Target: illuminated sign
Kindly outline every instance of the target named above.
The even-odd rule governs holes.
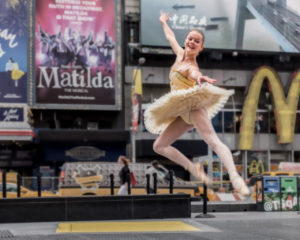
[[[239,149],[244,150],[251,150],[253,145],[254,131],[257,107],[262,85],[263,81],[266,79],[269,83],[269,88],[274,100],[274,113],[276,121],[276,128],[278,136],[278,143],[289,143],[293,142],[294,133],[296,117],[296,112],[299,99],[300,87],[300,70],[294,74],[287,98],[285,96],[283,88],[278,75],[271,67],[263,66],[255,72],[243,107],[239,145]]]

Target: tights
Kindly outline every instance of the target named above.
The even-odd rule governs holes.
[[[221,142],[216,133],[208,116],[205,108],[201,108],[191,112],[190,115],[190,119],[197,131],[202,137],[205,142],[211,147],[214,152],[216,152],[219,157],[227,169],[230,177],[232,178],[236,173],[236,169],[233,160],[231,152],[227,146]],[[153,148],[155,152],[171,160],[180,165],[186,169],[190,170],[192,164],[188,158],[175,148],[171,146],[174,141],[187,131],[194,127],[184,122],[179,116],[178,118],[169,125],[162,134],[158,137],[154,143]]]

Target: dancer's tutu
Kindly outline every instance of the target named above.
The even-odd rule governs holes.
[[[208,115],[210,119],[215,116],[218,112],[225,104],[230,96],[234,94],[234,90],[229,90],[212,85],[208,83],[204,83],[200,86],[196,86],[186,89],[182,89],[170,92],[166,94],[158,99],[152,104],[147,108],[144,114],[144,120],[146,129],[150,132],[154,134],[159,134],[173,121],[179,116],[185,116],[192,111],[202,107],[206,108]]]

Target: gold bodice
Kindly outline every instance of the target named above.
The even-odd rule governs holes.
[[[171,69],[169,76],[170,82],[170,86],[172,91],[174,90],[187,89],[196,85],[196,81],[192,80],[190,80],[185,77],[178,71]]]

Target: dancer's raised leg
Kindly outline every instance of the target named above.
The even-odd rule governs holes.
[[[210,182],[203,170],[200,164],[194,164],[185,156],[179,151],[171,145],[172,143],[187,131],[193,128],[193,126],[188,124],[182,120],[179,116],[175,121],[173,121],[155,141],[153,147],[154,151],[159,154],[171,160],[180,165],[185,169],[189,171],[189,172],[200,180],[207,184]]]
[[[229,174],[234,189],[243,195],[249,195],[250,193],[248,188],[244,181],[238,173],[234,164],[231,152],[225,144],[221,142],[216,133],[208,116],[207,112],[205,108],[202,108],[191,112],[190,116],[191,120],[199,133],[205,141],[212,149],[218,156],[224,164]]]

